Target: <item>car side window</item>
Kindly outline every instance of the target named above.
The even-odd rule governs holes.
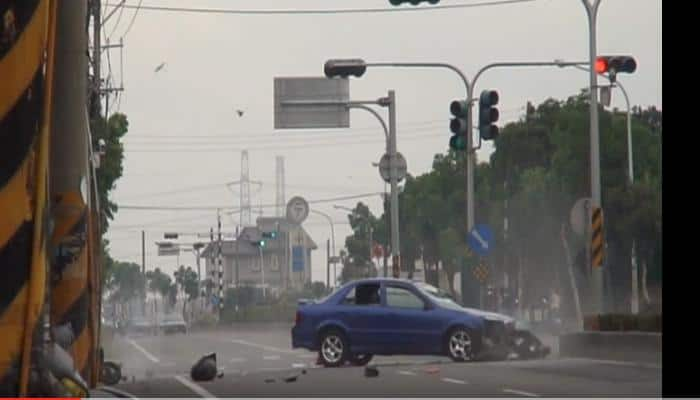
[[[351,289],[343,300],[341,304],[348,305],[363,305],[365,306],[380,305],[380,284],[362,284],[356,286],[352,289]]]
[[[387,296],[387,306],[392,307],[410,309],[424,309],[425,305],[424,301],[410,291],[404,288],[398,287],[387,286],[386,290]]]

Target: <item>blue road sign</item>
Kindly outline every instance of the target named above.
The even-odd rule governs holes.
[[[303,271],[304,269],[304,257],[303,253],[304,249],[303,246],[292,246],[292,259],[293,257],[292,269],[294,272]]]
[[[212,305],[217,306],[218,304],[218,299],[217,295],[213,294],[215,295],[212,295],[211,300]]]
[[[493,234],[490,228],[486,225],[482,224],[479,224],[474,226],[472,230],[467,237],[467,241],[470,247],[474,252],[480,256],[486,256],[490,252],[492,245],[493,238]]]

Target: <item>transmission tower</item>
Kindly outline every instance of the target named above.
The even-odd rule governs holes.
[[[283,217],[285,213],[285,184],[284,161],[284,156],[277,156],[276,159],[276,217]]]
[[[241,227],[250,226],[252,222],[251,219],[252,210],[251,199],[251,184],[257,185],[257,189],[256,193],[259,195],[262,189],[263,182],[254,180],[250,180],[249,173],[249,167],[248,154],[247,150],[243,150],[241,156],[241,178],[240,180],[227,183],[227,185],[231,191],[235,193],[231,186],[236,185],[240,185],[240,198],[239,223]],[[259,213],[262,213],[262,204]]]

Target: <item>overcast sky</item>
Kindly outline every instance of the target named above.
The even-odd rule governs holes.
[[[264,182],[261,189],[251,186],[252,206],[275,204],[275,156],[285,156],[287,200],[296,194],[311,200],[385,191],[385,186],[372,162],[377,162],[384,151],[383,134],[375,118],[362,110],[351,111],[351,129],[328,131],[274,131],[273,126],[273,78],[283,76],[323,76],[323,63],[330,58],[362,58],[368,61],[448,62],[458,66],[470,77],[484,64],[497,61],[588,60],[588,29],[585,9],[580,0],[538,0],[519,4],[431,11],[340,15],[247,15],[179,13],[141,10],[125,38],[121,60],[118,48],[110,50],[111,75],[118,85],[123,78],[124,90],[118,102],[111,98],[109,110],[126,113],[130,124],[125,140],[124,173],[112,195],[117,204],[137,206],[239,206],[240,187],[224,185],[241,178],[241,149],[249,150],[250,179]],[[363,78],[351,80],[350,91],[352,99],[376,99],[394,88],[397,98],[398,149],[407,158],[409,174],[418,175],[429,171],[434,155],[446,151],[449,139],[449,102],[464,96],[464,86],[455,74],[446,70],[369,69]],[[598,15],[598,54],[634,54],[639,65],[635,75],[620,75],[633,104],[662,106],[661,55],[661,0],[603,0]],[[113,258],[141,263],[141,229],[146,231],[147,268],[160,267],[170,272],[176,267],[176,257],[157,257],[155,243],[165,231],[206,232],[216,225],[216,210],[166,211],[119,210],[108,233]],[[588,74],[575,69],[529,68],[492,70],[481,77],[475,90],[498,89],[500,96],[501,123],[518,119],[527,101],[537,104],[550,97],[562,100],[588,86]],[[143,5],[207,8],[258,9],[389,8],[389,0],[143,0]],[[325,280],[325,244],[331,232],[327,220],[312,213],[304,225],[319,246],[313,257],[313,280]],[[333,209],[333,204],[354,207],[356,199],[311,206],[334,217],[337,253],[350,231],[345,211]],[[106,24],[105,31],[114,45],[130,23],[134,10],[126,9],[119,20],[117,12]],[[231,233],[238,222],[238,214],[223,216],[223,230]],[[381,200],[377,194],[364,200],[376,215],[381,214]],[[443,5],[477,3],[483,0],[441,0]],[[624,100],[618,91],[613,93],[613,105],[624,109]],[[179,263],[194,266],[194,256],[182,255]],[[485,160],[493,148],[487,144],[478,157]],[[276,209],[265,207],[264,216],[273,216]],[[245,111],[240,118],[235,110]]]

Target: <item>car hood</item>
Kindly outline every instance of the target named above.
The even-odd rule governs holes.
[[[515,321],[514,318],[502,314],[491,312],[485,311],[477,309],[465,307],[462,307],[464,311],[470,314],[478,316],[488,320],[494,320],[501,321],[505,323],[510,323]]]

